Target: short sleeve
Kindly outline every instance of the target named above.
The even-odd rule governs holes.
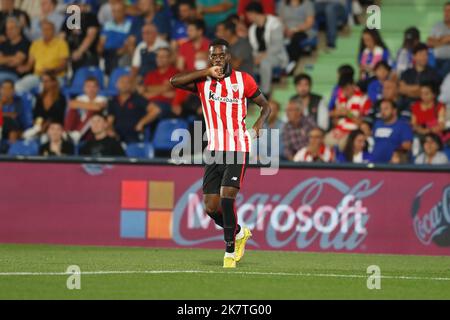
[[[315,12],[313,4],[309,1],[306,1],[305,4],[305,8],[306,14],[308,17],[316,15],[315,14]]]
[[[252,76],[247,73],[243,73],[244,91],[244,95],[246,98],[250,98],[255,94],[258,89],[258,84],[257,86],[256,82]]]
[[[60,57],[63,59],[65,59],[69,57],[69,48],[67,42],[63,40],[61,40],[60,49]]]
[[[405,122],[403,123],[402,134],[402,139],[401,143],[402,143],[414,140],[413,139],[413,132],[409,124]]]
[[[135,50],[133,55],[132,62],[132,67],[139,68],[141,67],[141,45],[138,45]]]

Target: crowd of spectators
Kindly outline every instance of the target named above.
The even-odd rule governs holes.
[[[444,149],[450,142],[448,114],[450,103],[450,2],[443,7],[443,21],[436,23],[426,40],[414,26],[405,30],[402,48],[388,48],[377,29],[363,29],[357,56],[359,69],[355,70],[350,64],[338,66],[336,84],[331,93],[314,92],[314,80],[306,73],[294,74],[293,80],[296,92],[285,106],[272,99],[274,77],[293,75],[298,63],[308,52],[306,44],[315,39],[323,26],[327,50],[331,52],[338,46],[338,29],[358,22],[353,15],[372,1],[354,0],[110,0],[0,0],[0,153],[8,153],[9,147],[18,141],[34,139],[39,142],[41,155],[61,155],[124,156],[127,145],[149,140],[159,122],[166,119],[202,120],[202,108],[197,95],[172,88],[168,81],[176,72],[207,68],[209,42],[215,38],[224,38],[230,45],[232,67],[254,75],[263,93],[270,98],[272,113],[265,127],[280,130],[279,143],[275,146],[284,160],[302,162],[404,163],[443,164],[448,162]],[[70,4],[78,5],[81,13],[79,25],[74,27],[66,10]],[[96,69],[101,73],[92,72],[79,83],[78,77],[83,71]]]

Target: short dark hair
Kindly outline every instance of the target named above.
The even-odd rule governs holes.
[[[348,75],[344,75],[346,76],[343,76],[339,79],[338,86],[342,88],[343,87],[345,87],[349,85],[354,85],[355,83],[353,79],[354,78]]]
[[[196,4],[195,1],[191,0],[178,0],[177,3],[177,7],[181,6],[182,5],[188,5],[191,9],[195,9],[196,8]]]
[[[376,70],[381,67],[382,67],[389,71],[390,72],[392,68],[391,67],[386,61],[380,61],[374,66],[374,70]]]
[[[205,21],[202,19],[192,19],[186,24],[191,25],[193,25],[198,29],[203,31],[204,33],[206,29]]]
[[[390,99],[382,99],[380,103],[380,107],[382,103],[387,102],[391,105],[394,110],[395,110],[399,109],[397,108],[397,104],[395,103],[396,102]]]
[[[232,20],[228,20],[228,19],[222,22],[222,23],[225,29],[230,32],[234,35],[236,34],[236,25]]]
[[[312,86],[312,77],[305,73],[302,73],[298,75],[294,78],[294,84],[297,85],[300,81],[304,80],[308,81],[309,85]]]
[[[438,150],[442,150],[443,148],[443,144],[441,139],[437,134],[433,133],[427,133],[423,138],[422,145],[425,142],[426,138],[429,138],[433,140],[438,146]]]
[[[348,75],[349,76],[352,78],[354,77],[355,72],[354,68],[350,65],[349,64],[345,64],[340,66],[339,66],[337,70],[339,77],[343,77]]]
[[[99,84],[99,80],[95,77],[94,76],[90,76],[86,78],[85,83],[90,82],[95,82],[97,86],[101,85]]]
[[[420,43],[416,45],[413,49],[413,55],[414,55],[421,51],[428,51],[428,46],[424,43]]]
[[[420,83],[420,87],[426,87],[430,89],[436,97],[439,94],[439,90],[437,86],[434,82],[432,82],[426,81],[428,82],[424,82]]]
[[[215,39],[210,43],[210,47],[220,46],[224,46],[228,49],[229,48],[229,44],[226,40],[218,38],[216,39]]]
[[[246,12],[251,12],[261,14],[265,13],[264,12],[262,5],[258,2],[251,2],[246,6],[245,11]]]
[[[15,85],[15,84],[13,80],[9,79],[4,79],[6,80],[2,81],[1,85],[6,84],[4,83],[9,83],[14,89]]]

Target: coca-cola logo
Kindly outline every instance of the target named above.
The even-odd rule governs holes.
[[[442,199],[429,210],[423,209],[422,207],[423,198],[428,191],[432,189],[433,183],[430,183],[419,190],[415,197],[412,207],[412,213],[414,229],[419,240],[426,245],[430,245],[432,242],[439,246],[445,247],[450,246],[450,185],[445,187],[442,193]]]
[[[251,244],[257,247],[261,246],[263,240],[267,246],[274,248],[282,248],[288,246],[294,246],[299,249],[307,248],[316,245],[323,249],[346,250],[353,250],[359,247],[368,234],[367,223],[370,218],[370,213],[364,202],[369,197],[375,194],[382,186],[384,182],[373,183],[368,179],[364,179],[352,186],[334,178],[320,178],[314,177],[301,182],[289,188],[287,193],[272,194],[268,193],[239,194],[236,201],[238,219],[256,233],[260,232],[263,236],[255,237],[258,241],[252,240]],[[204,213],[200,192],[202,184],[201,178],[190,186],[182,195],[174,208],[173,221],[173,239],[178,245],[191,246],[217,241],[223,241],[223,235],[211,236],[210,228],[213,221]],[[331,195],[334,200],[329,200]]]

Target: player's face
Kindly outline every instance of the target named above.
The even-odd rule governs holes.
[[[209,58],[209,62],[211,66],[221,66],[224,70],[226,66],[229,62],[230,58],[230,56],[225,46],[213,46],[215,47],[210,47]]]

